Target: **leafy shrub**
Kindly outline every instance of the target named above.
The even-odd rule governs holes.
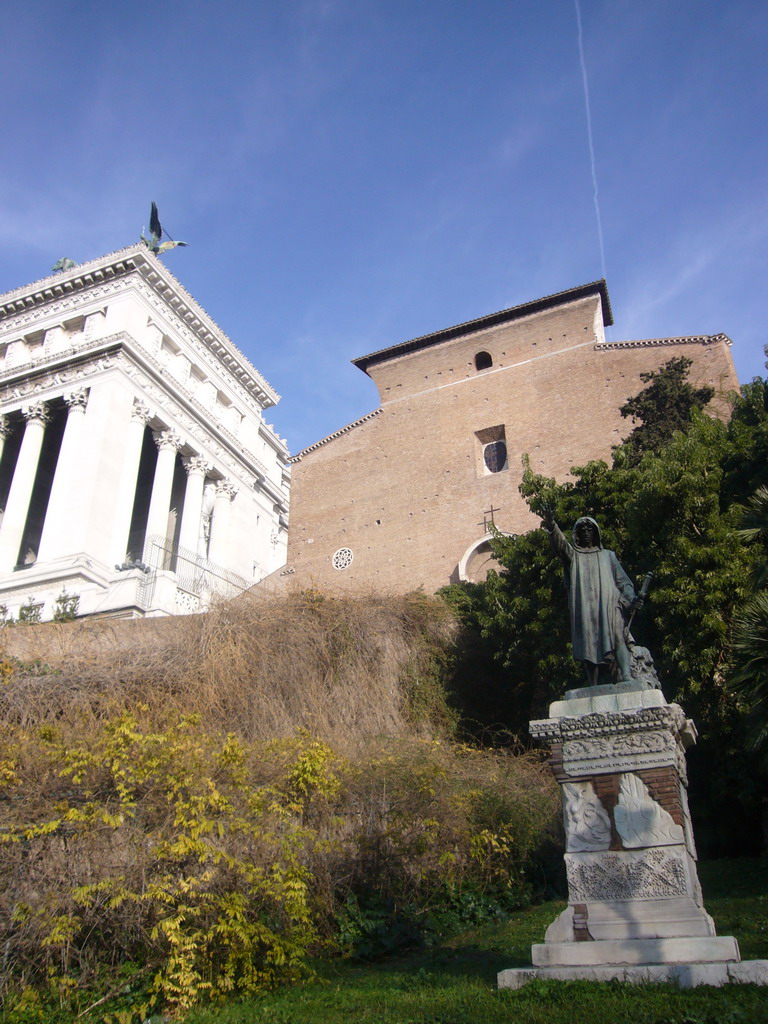
[[[70,595],[64,588],[56,599],[53,606],[53,621],[61,622],[74,620],[77,616],[79,608],[80,596],[71,594]]]
[[[540,766],[526,759],[472,750],[442,741],[381,742],[354,761],[337,755],[329,745],[303,732],[287,739],[249,742],[205,732],[197,715],[176,719],[159,730],[144,707],[118,716],[65,741],[56,725],[8,729],[0,741],[0,794],[11,814],[0,836],[0,914],[6,1008],[19,1023],[34,1005],[33,991],[77,1011],[110,992],[126,1022],[145,1017],[153,1010],[181,1014],[198,1001],[265,988],[307,973],[307,956],[329,940],[346,953],[371,955],[413,943],[472,914],[490,914],[499,897],[518,905],[528,893],[522,873],[527,857],[557,811],[554,787]]]
[[[327,785],[323,746],[297,746],[298,758],[284,760],[284,772],[266,781],[251,761],[255,753],[232,736],[218,740],[205,734],[194,715],[156,733],[142,728],[134,715],[123,714],[77,744],[63,743],[54,727],[6,738],[0,768],[3,795],[14,807],[14,819],[0,836],[3,866],[0,888],[6,965],[15,978],[71,989],[75,1001],[77,987],[100,974],[114,975],[125,960],[138,964],[147,982],[142,1013],[155,1003],[181,1012],[205,995],[215,997],[234,990],[252,991],[301,974],[307,950],[317,935],[310,914],[308,869],[301,859],[316,838],[296,813],[309,792]],[[319,768],[309,776],[305,764],[314,756]],[[25,782],[36,775],[33,789]]]
[[[531,855],[558,818],[557,794],[548,772],[536,760],[502,751],[484,751],[442,740],[381,741],[349,767],[345,808],[351,828],[343,849],[343,863],[334,865],[342,950],[353,955],[372,956],[402,945],[412,945],[528,902],[531,888],[525,874]]]
[[[41,622],[43,607],[43,603],[36,603],[33,597],[29,597],[27,601],[19,608],[17,624],[35,624]]]

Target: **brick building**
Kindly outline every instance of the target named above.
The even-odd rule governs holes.
[[[523,453],[529,454],[533,470],[564,480],[573,465],[610,456],[611,448],[627,435],[632,426],[617,409],[643,387],[639,373],[656,369],[675,355],[692,359],[691,380],[698,386],[710,384],[721,398],[738,385],[726,335],[606,342],[604,327],[613,323],[606,283],[598,281],[386,348],[353,361],[377,383],[380,408],[293,456],[291,525],[286,567],[271,578],[304,586],[341,587],[369,586],[397,591],[423,587],[428,593],[451,581],[482,579],[492,563],[487,526],[492,517],[499,530],[520,533],[537,524],[518,493]]]

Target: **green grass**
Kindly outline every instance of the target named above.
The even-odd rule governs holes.
[[[503,925],[488,925],[447,940],[432,950],[364,966],[343,960],[318,965],[318,980],[259,998],[198,1011],[188,1018],[188,1024],[498,1024],[694,1024],[763,1024],[768,1021],[768,989],[746,986],[683,990],[671,985],[632,986],[617,983],[535,982],[519,991],[498,991],[494,985],[498,970],[530,964],[530,944],[541,941],[545,928],[565,904],[552,902],[513,914]],[[768,959],[768,859],[713,862],[702,866],[701,875],[707,909],[714,916],[719,934],[735,934],[744,959]]]

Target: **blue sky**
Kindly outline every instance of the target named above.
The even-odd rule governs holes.
[[[284,397],[269,417],[294,452],[377,406],[375,387],[349,360],[366,352],[602,277],[574,0],[109,0],[5,0],[0,91],[4,141],[0,172],[0,292],[40,278],[65,254],[80,263],[135,242],[155,199],[165,228],[190,246],[164,255],[164,262]],[[765,274],[768,251],[767,102],[768,5],[759,0],[580,0],[607,281],[616,321],[611,339],[726,332],[732,339],[741,380],[764,374],[767,313]]]

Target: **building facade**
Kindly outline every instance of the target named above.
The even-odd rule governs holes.
[[[173,614],[205,610],[213,594],[235,595],[285,562],[290,475],[287,447],[262,416],[280,397],[158,259],[144,245],[136,245],[0,296],[0,603],[13,618],[24,608],[47,620],[70,598],[79,598],[78,614],[126,616]]]
[[[738,384],[730,353],[730,340],[724,335],[607,342],[604,328],[613,322],[605,281],[598,281],[422,337],[353,360],[379,387],[380,407],[293,457],[292,522],[286,567],[270,580],[320,587],[373,587],[401,591],[422,587],[429,593],[450,582],[482,579],[492,565],[489,523],[508,533],[523,532],[538,524],[519,495],[523,455],[528,454],[533,470],[564,481],[572,466],[609,455],[633,427],[618,408],[644,386],[639,373],[656,370],[675,355],[692,359],[691,382],[712,385],[721,403]]]

